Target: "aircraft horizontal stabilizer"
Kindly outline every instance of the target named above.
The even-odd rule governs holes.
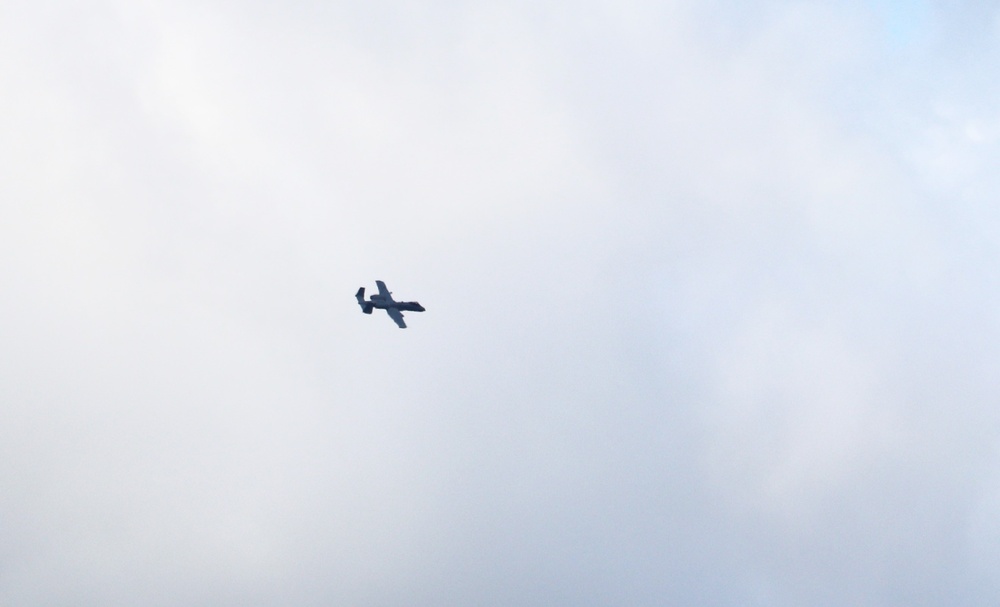
[[[356,298],[358,303],[362,310],[366,314],[371,314],[373,309],[373,303],[365,300],[364,296],[365,294],[365,288],[361,287],[356,294]]]

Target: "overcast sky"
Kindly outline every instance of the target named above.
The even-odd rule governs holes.
[[[654,606],[995,606],[1000,600],[1000,79],[1000,2],[964,0],[441,2],[0,0],[0,604],[13,606]],[[401,332],[383,312],[363,316],[352,294],[377,279],[428,309]]]

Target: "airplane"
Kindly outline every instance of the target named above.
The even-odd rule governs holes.
[[[383,281],[377,279],[376,284],[380,293],[371,295],[369,300],[365,301],[365,288],[361,287],[356,294],[357,302],[365,314],[371,314],[374,308],[384,309],[396,324],[401,328],[407,328],[401,311],[422,312],[426,309],[417,302],[407,302],[395,301]]]

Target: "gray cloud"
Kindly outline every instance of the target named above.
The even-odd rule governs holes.
[[[997,470],[995,259],[997,118],[988,62],[969,66],[947,24],[993,19],[992,8],[930,6],[937,28],[902,45],[884,28],[885,10],[828,3],[717,3],[484,6],[467,3],[367,8],[335,3],[98,5],[81,10],[58,3],[7,3],[0,31],[0,215],[0,361],[0,603],[14,605],[536,604],[893,605],[995,603]],[[350,294],[377,278],[429,308],[401,333],[387,319],[360,315]],[[975,41],[986,58],[996,56],[996,37],[985,30]]]

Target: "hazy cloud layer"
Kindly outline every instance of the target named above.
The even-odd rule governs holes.
[[[8,1],[0,5],[0,498],[0,603],[7,605],[993,605],[1000,597],[1000,441],[997,278],[1000,6],[979,2],[753,2],[432,4],[104,2],[90,4]],[[351,295],[376,279],[428,308],[400,332],[385,315],[362,316]]]

